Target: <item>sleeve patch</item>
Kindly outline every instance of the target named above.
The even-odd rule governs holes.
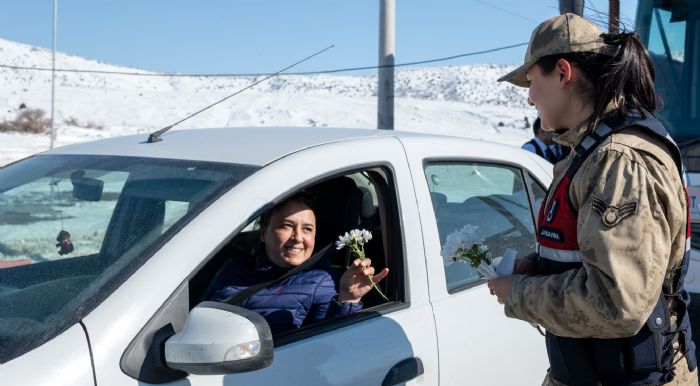
[[[636,213],[638,204],[637,202],[633,202],[625,204],[619,207],[611,205],[596,197],[593,197],[592,202],[592,207],[594,211],[600,215],[603,223],[609,227],[613,227],[617,225],[626,218]]]

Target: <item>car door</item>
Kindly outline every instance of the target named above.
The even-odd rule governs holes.
[[[349,171],[373,167],[387,169],[392,181],[392,197],[386,198],[394,201],[403,268],[394,270],[389,274],[400,275],[403,297],[381,307],[356,315],[339,324],[332,323],[321,329],[310,331],[285,343],[276,342],[274,361],[270,367],[247,373],[219,375],[190,375],[185,378],[174,377],[169,384],[198,385],[310,385],[381,384],[391,370],[401,373],[395,366],[408,359],[419,360],[423,367],[414,379],[408,378],[406,384],[438,384],[438,370],[436,336],[428,292],[417,208],[411,178],[402,148],[396,138],[386,137],[333,143],[312,148],[289,155],[263,168],[235,187],[199,214],[158,251],[125,283],[85,318],[92,346],[98,384],[149,384],[138,380],[139,374],[126,374],[123,368],[127,350],[144,326],[174,314],[180,324],[187,311],[182,302],[188,283],[214,254],[253,218],[277,199],[311,183]]]
[[[416,196],[419,202],[429,276],[430,296],[434,311],[440,355],[440,382],[446,384],[505,385],[514,384],[539,384],[548,366],[544,339],[534,327],[525,322],[508,318],[504,315],[503,308],[489,292],[483,279],[468,264],[441,257],[441,248],[449,234],[468,225],[473,227],[475,238],[472,242],[486,245],[493,257],[499,256],[509,249],[517,251],[518,257],[535,250],[533,206],[535,202],[532,192],[527,187],[529,179],[522,165],[530,169],[530,174],[546,180],[548,176],[546,169],[531,157],[520,150],[502,145],[454,140],[426,140],[416,141],[409,138],[404,141],[415,183]]]
[[[88,343],[83,328],[76,324],[45,344],[13,360],[0,365],[0,371],[2,375],[2,383],[9,385],[47,385],[84,386],[95,385]]]

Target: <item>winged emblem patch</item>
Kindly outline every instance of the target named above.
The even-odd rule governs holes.
[[[602,222],[609,227],[613,227],[620,223],[621,221],[635,213],[638,205],[637,202],[633,202],[625,204],[619,207],[611,205],[596,197],[593,197],[592,203],[592,207],[596,213],[598,213],[601,217]]]

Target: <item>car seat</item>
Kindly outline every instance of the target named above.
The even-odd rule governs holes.
[[[328,244],[334,244],[339,236],[359,226],[362,200],[361,193],[354,181],[350,177],[340,176],[320,183],[308,188],[307,191],[313,195],[315,200],[315,211],[317,226],[315,246],[316,252]],[[332,266],[346,266],[346,256],[347,250],[343,249],[332,255],[327,263]]]
[[[430,192],[430,195],[434,211],[436,211],[436,212],[443,206],[447,203],[447,198],[445,194],[437,192]]]

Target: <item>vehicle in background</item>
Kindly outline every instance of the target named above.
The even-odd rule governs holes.
[[[667,0],[640,0],[637,13],[637,27],[641,39],[647,46],[655,68],[655,84],[661,107],[657,115],[681,149],[684,156],[684,163],[689,173],[690,185],[700,186],[700,31],[700,0],[671,1]]]
[[[644,44],[648,47],[655,69],[655,81],[656,89],[661,105],[657,115],[681,149],[684,164],[687,169],[688,188],[691,219],[691,260],[685,284],[693,300],[690,307],[692,324],[697,351],[700,355],[700,293],[700,0],[639,0],[636,18],[637,29]]]

